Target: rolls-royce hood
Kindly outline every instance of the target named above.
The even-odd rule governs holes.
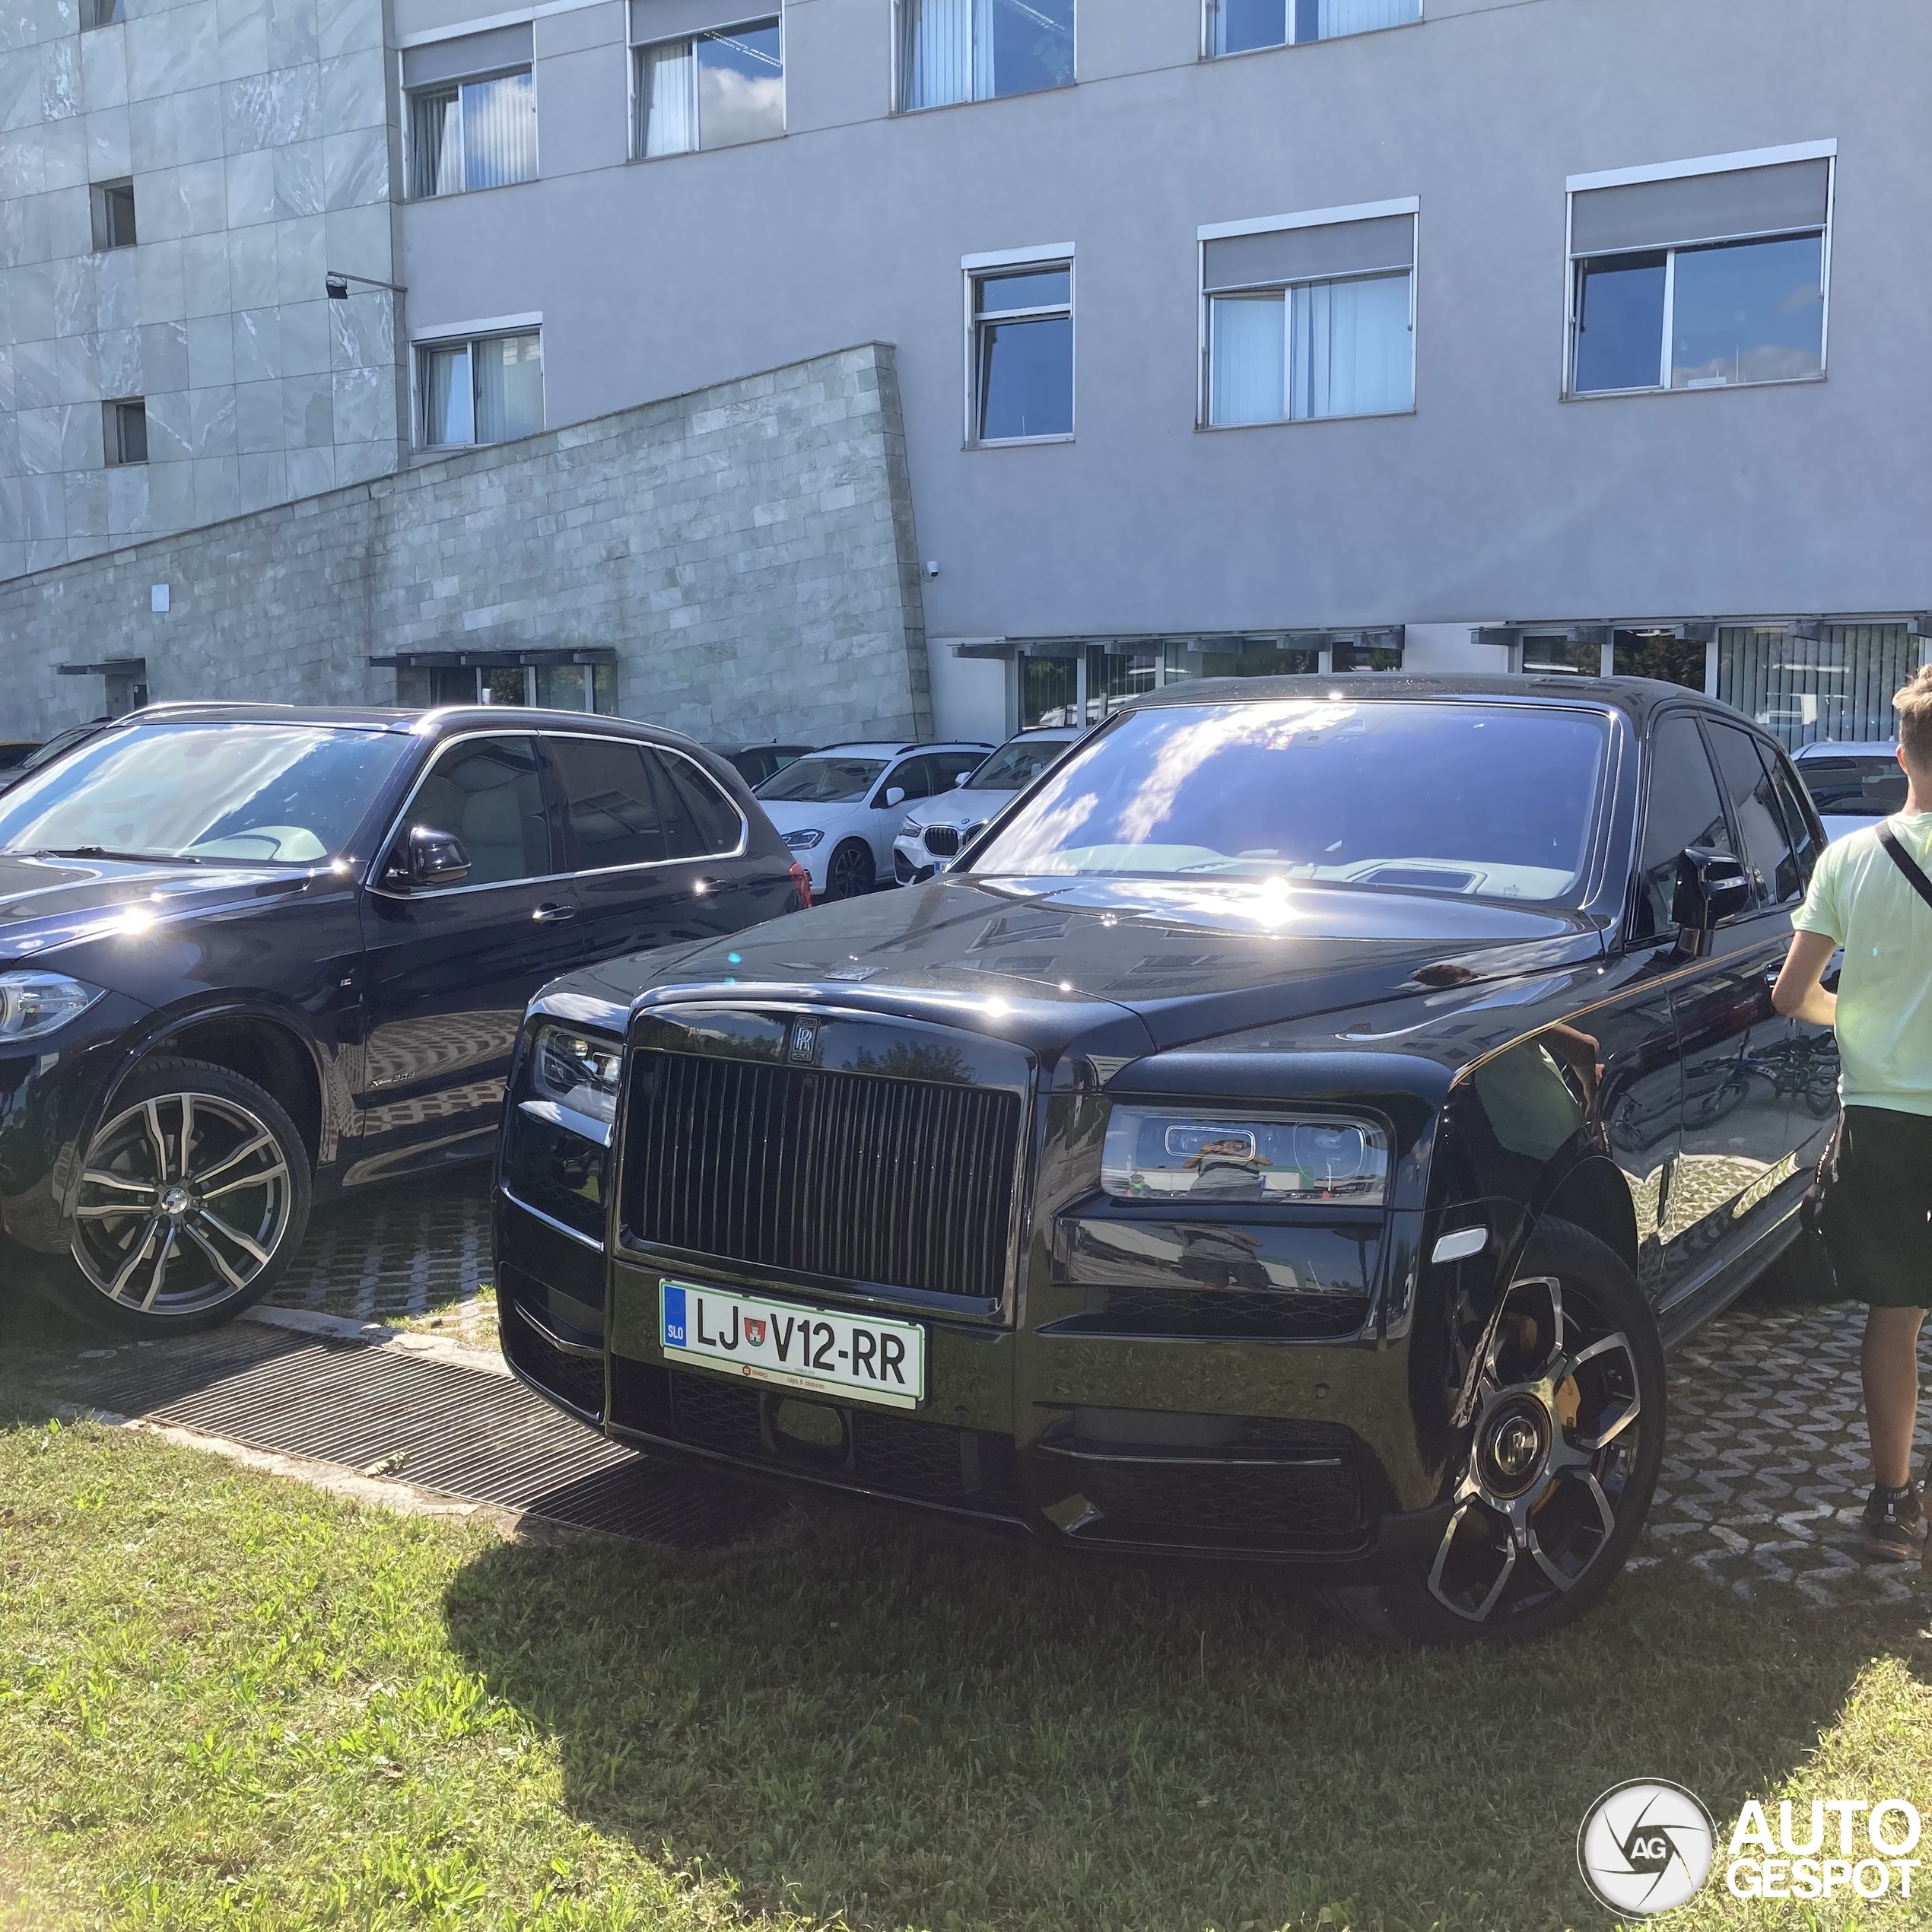
[[[1067,1045],[1104,1021],[1133,1022],[1146,1051],[1165,1049],[1234,1029],[1523,974],[1547,972],[1600,955],[1603,936],[1578,914],[1411,891],[1288,883],[1114,878],[980,879],[955,875],[917,888],[824,907],[675,955],[650,955],[635,961],[637,992],[648,1005],[691,999],[803,998],[938,1018],[1050,1044]],[[622,969],[605,968],[607,989]]]

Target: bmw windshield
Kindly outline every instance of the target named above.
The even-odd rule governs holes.
[[[1351,701],[1327,698],[1152,706],[1127,711],[1111,729],[1068,756],[970,862],[974,875],[1192,876],[1399,886],[1540,902],[1559,901],[1575,890],[1584,865],[1609,738],[1605,717],[1583,710],[1399,701]]]
[[[0,795],[0,850],[71,856],[234,863],[313,863],[338,853],[351,837],[412,741],[402,733],[290,724],[178,723],[110,730]]]
[[[972,790],[1016,791],[1023,788],[1066,753],[1072,741],[1069,739],[1037,739],[1022,738],[1012,740],[975,769],[964,789]]]
[[[885,760],[861,757],[809,755],[797,760],[758,786],[756,794],[762,801],[783,802],[839,802],[861,799],[885,768]]]

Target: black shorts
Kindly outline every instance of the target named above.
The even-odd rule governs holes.
[[[1886,1108],[1854,1105],[1846,1107],[1838,1177],[1826,1195],[1821,1227],[1841,1291],[1857,1300],[1880,1306],[1932,1308],[1932,1118]]]

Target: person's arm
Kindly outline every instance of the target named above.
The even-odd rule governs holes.
[[[1828,1026],[1835,1025],[1837,995],[1822,988],[1819,980],[1839,942],[1828,933],[1800,930],[1794,933],[1790,949],[1772,993],[1772,1004],[1778,1014],[1813,1024]]]

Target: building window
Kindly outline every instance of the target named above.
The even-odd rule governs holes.
[[[1812,152],[1756,166],[1756,157],[1729,157],[1663,171],[1636,170],[1572,179],[1570,186],[1571,306],[1568,390],[1573,396],[1714,387],[1816,378],[1824,373],[1831,154]]]
[[[1822,740],[1848,743],[1894,739],[1898,725],[1891,699],[1918,668],[1922,641],[1905,623],[1836,624],[1811,621],[1794,625],[1724,626],[1719,628],[1716,696],[1778,736],[1789,748]]]
[[[418,349],[421,439],[424,446],[437,448],[500,443],[539,433],[545,426],[540,332],[533,331],[423,346]]]
[[[1413,408],[1413,269],[1416,218],[1412,204],[1377,204],[1276,224],[1236,224],[1201,231],[1206,367],[1204,421],[1217,427],[1401,412]]]
[[[134,246],[137,241],[133,183],[129,180],[94,183],[91,190],[93,244],[97,252]]]
[[[1072,84],[1075,78],[1075,0],[898,0],[899,104],[906,111],[1046,91]]]
[[[109,466],[145,464],[148,459],[145,399],[111,400],[103,403],[104,460]]]
[[[84,0],[81,24],[83,30],[98,28],[124,22],[126,17],[126,0]]]
[[[1206,46],[1210,56],[1216,56],[1361,33],[1414,23],[1421,18],[1420,0],[1206,0]]]
[[[1072,264],[1068,260],[1003,266],[996,272],[973,271],[969,262],[968,284],[971,307],[969,440],[980,444],[1069,439],[1073,433],[1073,374]]]
[[[638,158],[654,158],[780,137],[786,130],[781,22],[774,17],[635,48],[634,152]]]
[[[421,199],[532,180],[537,174],[537,128],[530,25],[526,24],[405,49],[402,59],[408,99],[408,189],[412,199]]]

